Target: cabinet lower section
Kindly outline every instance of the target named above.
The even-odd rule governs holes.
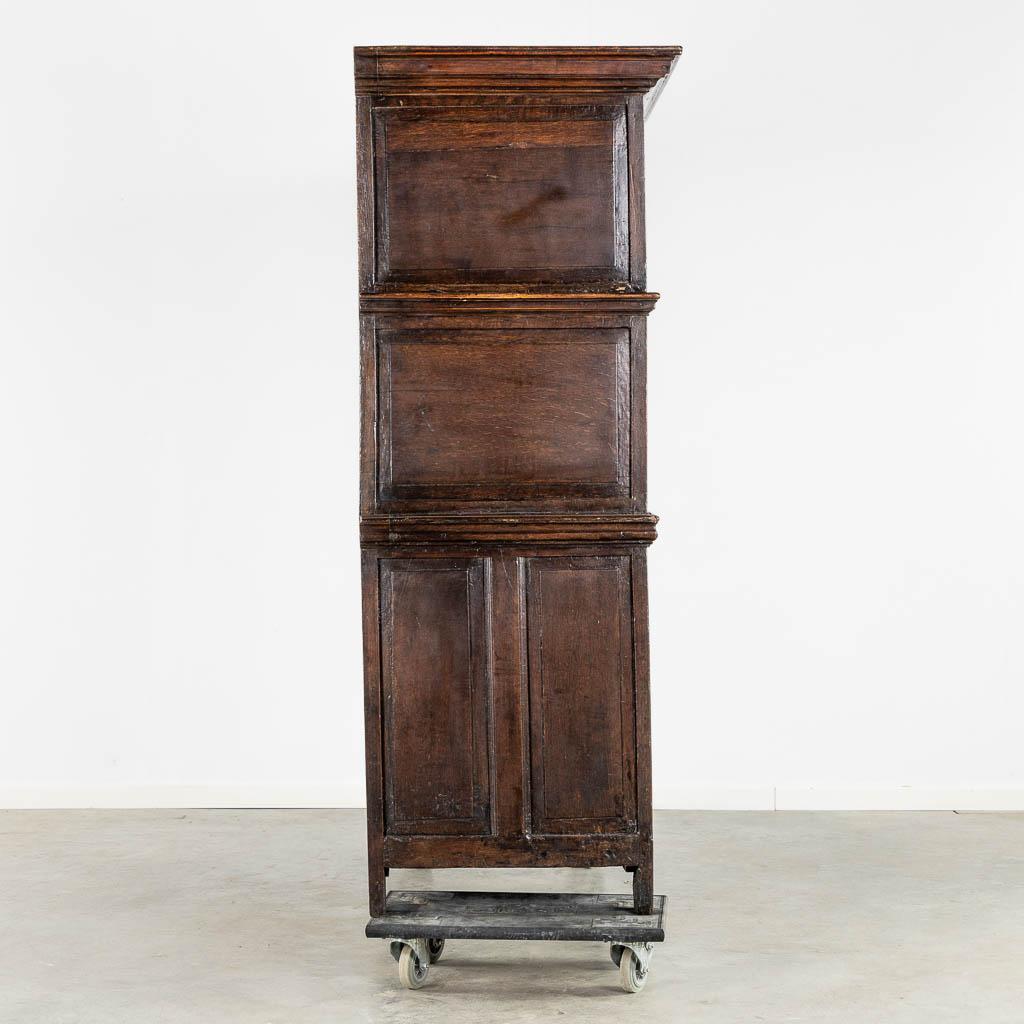
[[[618,548],[448,551],[372,548],[363,551],[363,582],[371,908],[383,906],[385,869],[391,867],[581,866],[620,865],[636,871],[638,908],[651,895],[651,819],[645,549],[637,546]]]

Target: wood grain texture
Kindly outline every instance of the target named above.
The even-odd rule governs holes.
[[[386,804],[387,834],[470,834],[490,832],[489,706],[490,700],[489,660],[483,561],[461,559],[384,559],[381,563],[381,616]]]
[[[504,330],[493,327],[487,330],[386,332],[378,335],[381,371],[379,435],[381,439],[380,498],[384,501],[400,498],[501,497],[511,500],[543,493],[560,495],[568,491],[629,496],[629,332],[625,330]]]
[[[522,93],[540,95],[564,93],[647,93],[669,74],[682,49],[677,47],[357,47],[354,52],[357,95],[448,94],[465,93],[475,95]]]
[[[639,314],[651,312],[659,297],[657,293],[637,292],[608,292],[566,291],[554,293],[548,291],[492,292],[466,291],[448,286],[435,286],[431,291],[424,288],[366,294],[360,296],[360,311],[366,314],[376,313],[423,317],[434,316],[454,317],[485,313],[521,318],[535,313],[574,314],[588,316],[619,313]]]
[[[623,258],[628,259],[628,275],[632,287],[641,291],[646,288],[646,233],[645,224],[643,102],[640,96],[632,96],[627,101],[627,127],[624,140],[619,142],[623,159],[628,163],[628,173],[622,177],[629,197],[621,201],[628,226],[624,234],[627,248]]]
[[[503,554],[486,559],[487,603],[493,690],[491,725],[492,738],[491,783],[494,794],[494,835],[504,838],[517,838],[529,833],[529,822],[525,810],[529,780],[524,753],[527,741],[526,668],[525,646],[522,641],[522,625],[525,620],[525,564],[523,558],[514,553]]]
[[[576,106],[380,107],[373,111],[376,282],[606,281],[625,282],[629,275],[629,164],[625,104]],[[492,244],[500,234],[502,246]]]
[[[648,593],[646,551],[642,548],[633,548],[629,555],[631,566],[631,593],[633,617],[633,671],[636,682],[636,745],[638,830],[641,840],[641,855],[633,875],[634,904],[638,913],[649,913],[654,897],[654,864],[651,756],[651,704],[649,678]]]
[[[501,316],[481,312],[445,315],[437,309],[424,316],[417,312],[363,314],[361,507],[364,517],[379,513],[482,512],[559,510],[640,512],[646,499],[645,425],[636,416],[645,412],[643,389],[634,383],[634,375],[644,373],[646,337],[643,314],[547,311]]]
[[[408,927],[440,927],[445,912],[437,904],[412,923],[406,895],[384,904],[388,868],[622,866],[633,873],[633,896],[584,924],[574,898],[524,905],[449,893],[446,927],[488,929],[487,915],[524,916],[505,931],[548,938],[595,936],[631,917],[660,933],[661,898],[654,897],[646,557],[658,520],[646,510],[646,320],[659,296],[646,290],[643,118],[680,52],[676,47],[368,47],[355,50],[360,302],[360,480],[370,908],[375,920],[402,917]]]
[[[382,728],[381,659],[379,621],[379,561],[375,553],[365,549],[361,558],[365,731],[365,760],[369,901],[371,914],[383,913],[385,894],[383,743]]]
[[[389,836],[384,841],[385,863],[392,867],[418,868],[499,867],[517,868],[534,867],[592,867],[636,864],[644,859],[642,838],[636,834],[614,835],[580,833],[572,835],[524,835],[505,837]]]
[[[635,703],[632,640],[632,609],[629,560],[626,556],[578,557],[528,559],[527,594],[532,812],[534,833],[574,833],[633,832],[636,828]]]
[[[392,545],[403,544],[456,546],[460,545],[505,543],[564,546],[568,544],[651,544],[656,538],[657,517],[648,513],[579,513],[563,514],[523,513],[514,515],[478,514],[464,513],[460,515],[397,513],[362,516],[360,534],[362,543]]]

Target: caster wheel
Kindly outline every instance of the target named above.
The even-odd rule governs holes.
[[[436,963],[441,958],[445,945],[445,939],[429,939],[427,943],[429,952],[430,964]]]
[[[429,964],[422,962],[417,956],[411,946],[403,944],[398,963],[398,969],[399,979],[403,987],[414,990],[422,987],[426,980]]]
[[[642,990],[646,983],[649,972],[649,967],[646,969],[642,967],[636,955],[632,949],[620,947],[620,958],[619,965],[620,983],[624,991],[628,993],[636,993]]]
[[[619,967],[623,954],[624,947],[613,944],[610,947],[610,957],[615,966]]]

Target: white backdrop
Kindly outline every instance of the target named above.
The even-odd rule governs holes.
[[[687,49],[648,126],[649,283],[666,295],[650,321],[650,507],[664,519],[651,559],[656,802],[661,806],[1024,807],[1024,482],[1024,315],[1022,311],[1024,8],[1016,2],[672,3],[626,18],[621,4],[518,3],[515,18],[497,17],[493,5],[396,3],[357,10],[336,2],[5,2],[0,47],[0,806],[353,803],[363,800],[356,508],[357,370],[352,45],[376,43],[681,43]]]

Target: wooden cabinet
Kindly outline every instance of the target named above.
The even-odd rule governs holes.
[[[383,912],[388,867],[621,866],[633,872],[636,910],[649,913],[653,894],[646,559],[657,519],[646,510],[645,321],[658,296],[646,291],[643,195],[643,108],[664,81],[678,52],[675,48],[380,48],[356,49],[360,243],[361,397],[361,518],[370,904],[374,916]]]

